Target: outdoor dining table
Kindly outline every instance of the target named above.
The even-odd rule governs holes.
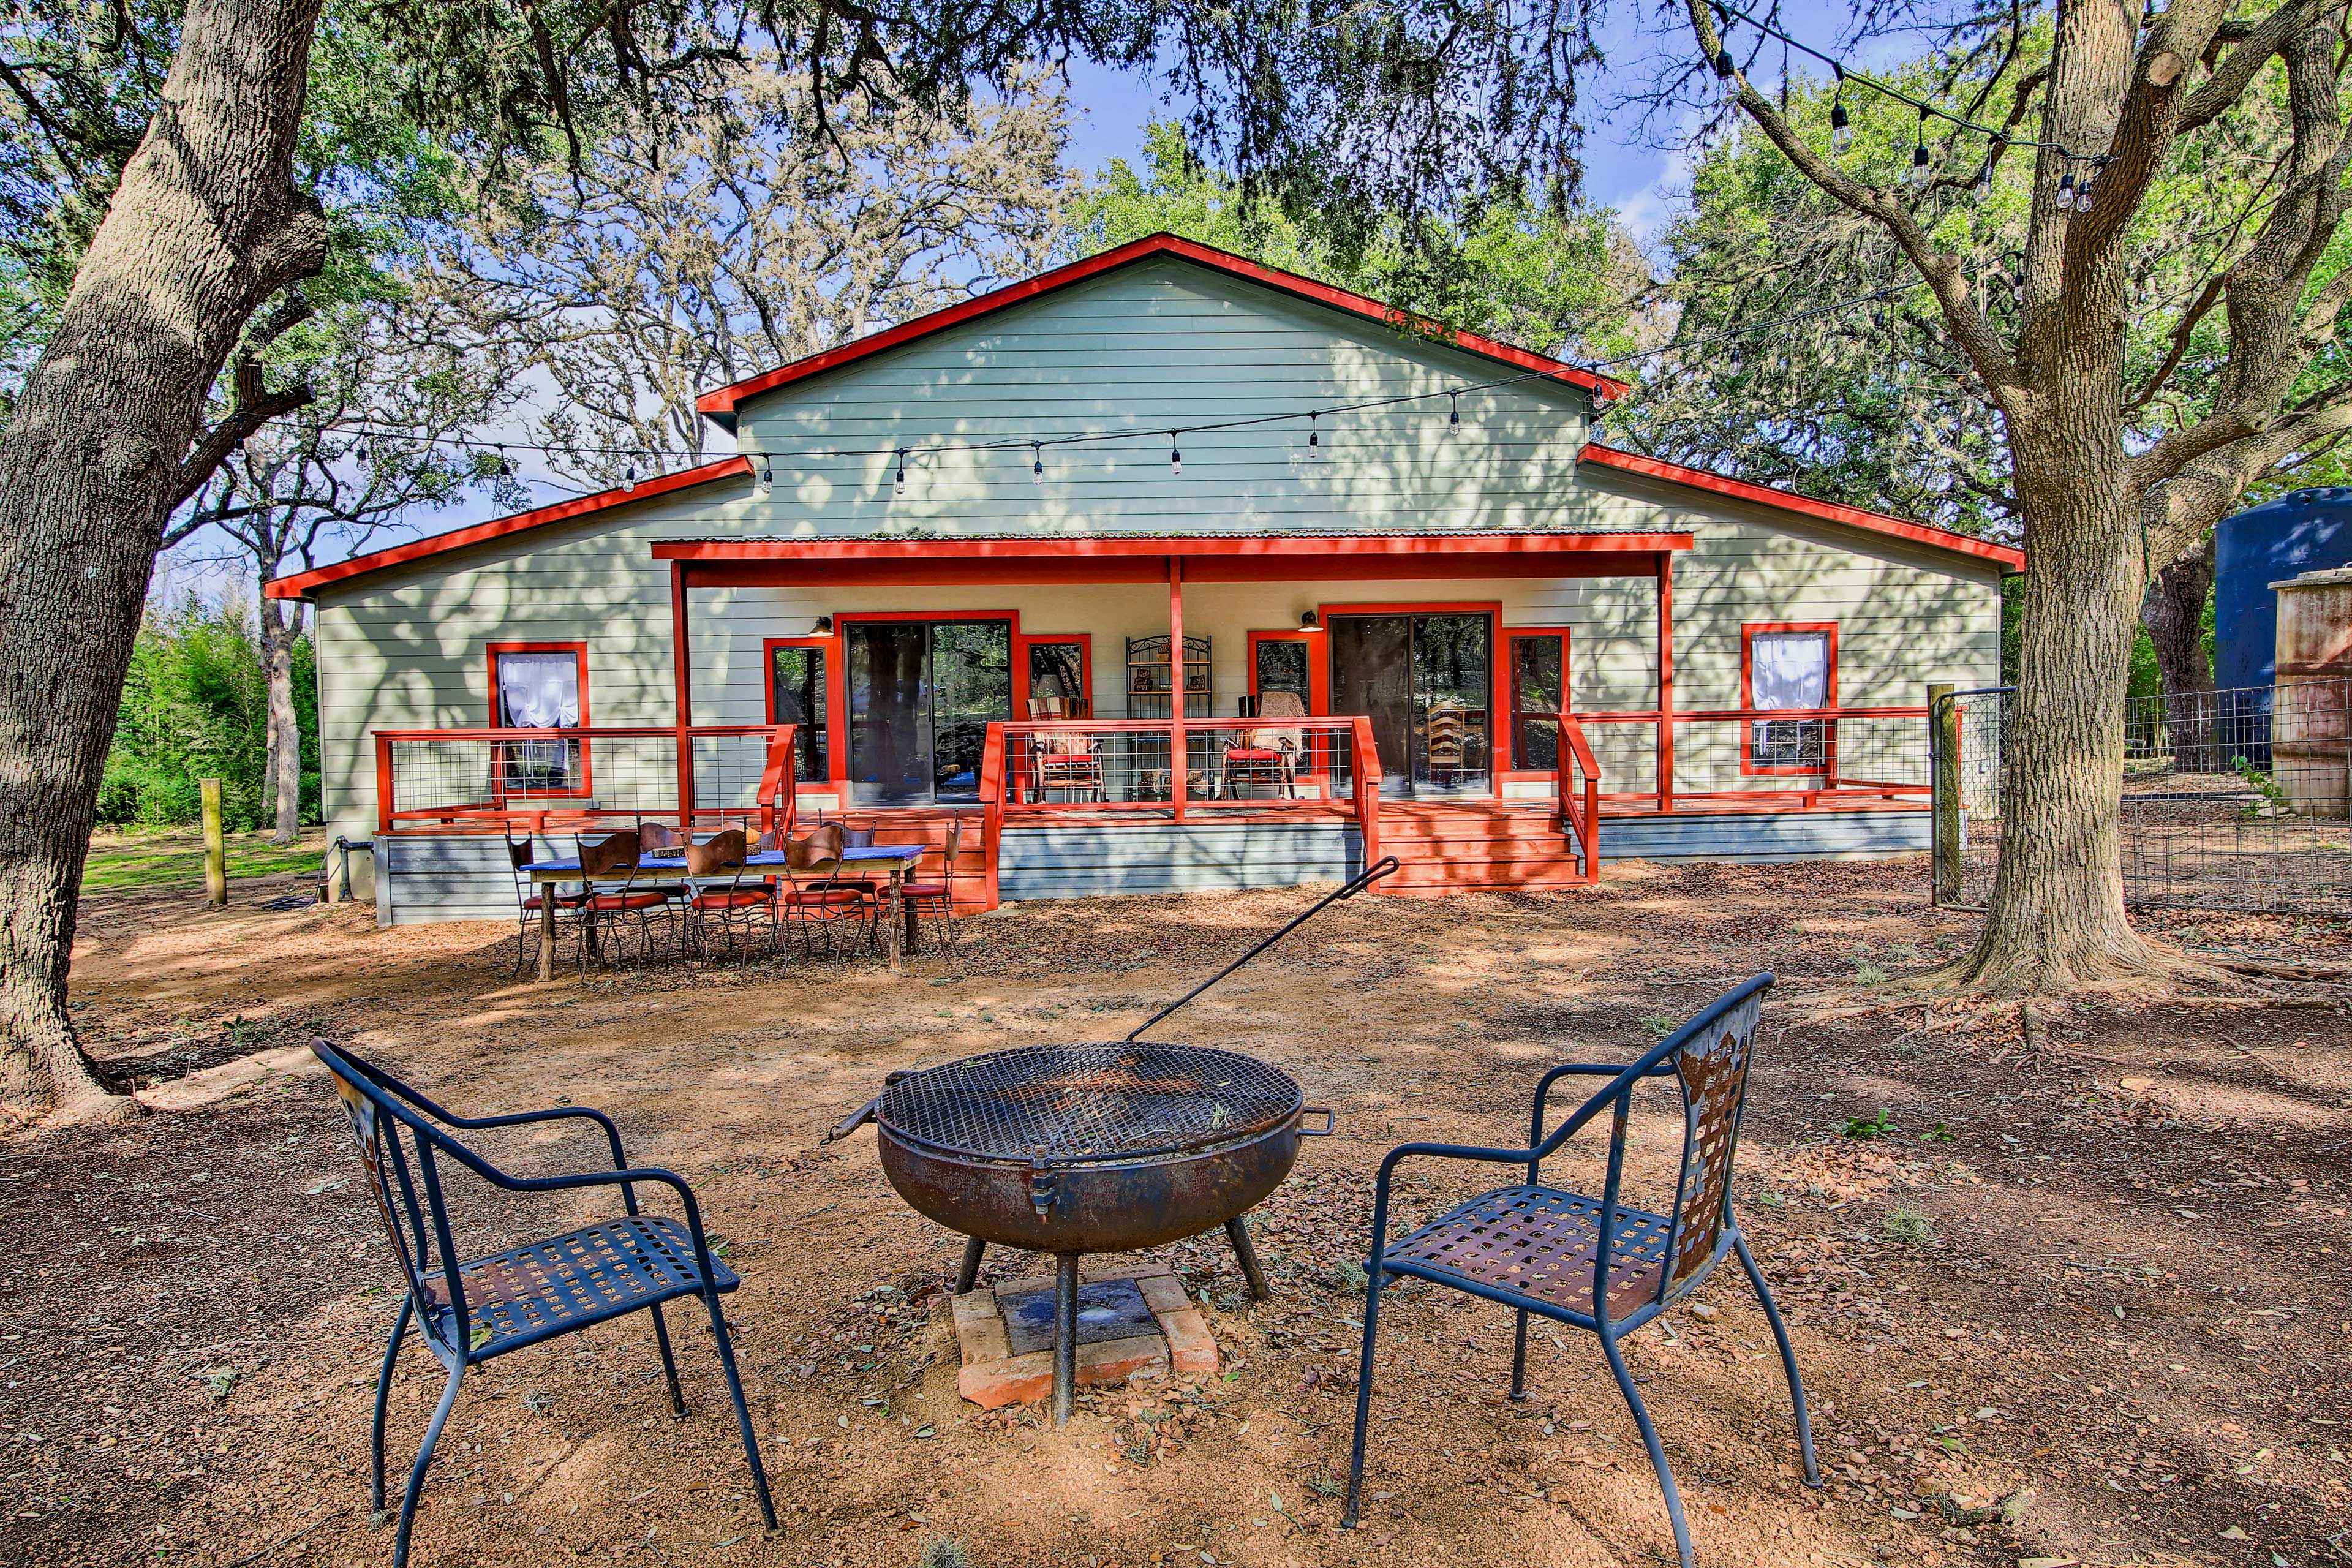
[[[887,866],[888,874],[888,963],[892,972],[901,971],[904,952],[917,944],[917,912],[902,894],[906,877],[926,850],[921,845],[877,845],[843,848],[839,863],[843,868],[860,864]],[[540,945],[536,977],[543,983],[552,980],[555,949],[554,899],[542,897],[540,912]],[[575,857],[531,862],[526,868],[533,884],[546,886],[583,880],[579,858]],[[782,850],[764,850],[746,856],[743,863],[747,870],[783,868],[787,858]],[[641,859],[641,869],[664,868],[683,864],[683,856],[646,856]]]

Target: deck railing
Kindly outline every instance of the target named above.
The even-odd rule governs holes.
[[[999,831],[1003,823],[1080,816],[1130,820],[1158,817],[1180,822],[1230,813],[1315,815],[1338,809],[1360,823],[1366,863],[1379,858],[1381,766],[1369,719],[1361,716],[1221,720],[1027,721],[990,724],[981,773],[981,797],[986,811],[992,876]]]
[[[1620,787],[1596,792],[1601,802],[1663,812],[1683,809],[1831,810],[1905,802],[1925,805],[1932,784],[1925,706],[1878,706],[1786,710],[1737,709],[1675,711],[1664,745],[1658,744],[1659,712],[1653,710],[1582,711],[1563,717],[1585,734],[1593,754]]]
[[[375,731],[379,831],[519,824],[541,832],[547,826],[656,817],[687,825],[751,821],[762,830],[790,825],[794,814],[792,767],[795,725],[525,729],[492,728]]]
[[[1578,849],[1580,874],[1589,884],[1599,881],[1599,835],[1601,771],[1578,717],[1564,713],[1557,716],[1559,743],[1556,779],[1556,805],[1564,829],[1574,838]]]

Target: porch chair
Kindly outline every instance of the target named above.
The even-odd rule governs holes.
[[[1296,798],[1295,780],[1298,758],[1304,748],[1303,729],[1259,728],[1237,731],[1222,760],[1223,792],[1226,799],[1239,799],[1239,788],[1263,788],[1286,798]],[[1306,718],[1305,705],[1297,693],[1284,690],[1265,692],[1257,700],[1255,717],[1265,720]]]
[[[834,954],[833,929],[845,921],[866,927],[868,899],[858,889],[839,884],[833,876],[839,867],[845,830],[839,822],[819,824],[808,836],[784,843],[785,866],[779,900],[786,924],[799,936],[803,955],[814,956],[813,932],[821,926],[825,931],[827,956]]]
[[[1099,737],[1087,734],[1055,731],[1031,736],[1028,750],[1032,789],[1038,800],[1047,799],[1050,792],[1065,792],[1078,801],[1099,803],[1108,799]],[[1027,706],[1032,720],[1059,721],[1064,717],[1065,700],[1059,698],[1032,698]]]
[[[1730,1210],[1733,1163],[1758,1023],[1773,975],[1761,973],[1725,994],[1627,1067],[1571,1063],[1549,1068],[1535,1087],[1529,1147],[1511,1149],[1423,1142],[1402,1144],[1385,1156],[1377,1176],[1354,1440],[1343,1524],[1358,1524],[1381,1292],[1392,1277],[1412,1276],[1517,1309],[1511,1397],[1525,1399],[1527,1329],[1529,1313],[1594,1332],[1643,1438],[1663,1492],[1682,1568],[1694,1568],[1695,1559],[1674,1475],[1619,1347],[1619,1341],[1695,1292],[1728,1251],[1737,1253],[1776,1339],[1790,1391],[1808,1485],[1822,1485],[1801,1378],[1787,1331]],[[1673,1077],[1682,1096],[1684,1140],[1673,1202],[1663,1214],[1620,1205],[1632,1094],[1639,1081]],[[1393,1243],[1386,1240],[1390,1183],[1400,1161],[1424,1157],[1526,1164],[1526,1182],[1472,1197]],[[1539,1163],[1605,1108],[1612,1113],[1604,1193],[1600,1199],[1539,1184]],[[1611,1079],[1551,1134],[1543,1133],[1547,1097],[1555,1080],[1569,1076],[1606,1076]]]
[[[526,872],[536,858],[533,841],[529,834],[518,841],[508,826],[501,828],[513,876],[519,919],[518,951],[513,974],[520,975],[535,956],[541,912],[549,900],[554,900],[555,927],[559,946],[567,925],[572,929],[575,942],[582,941],[582,911],[587,897],[586,889],[566,890],[557,884],[536,885]]]
[[[651,921],[652,911],[662,910],[666,923],[675,900],[666,885],[640,884],[641,853],[637,832],[625,829],[593,840],[574,835],[584,892],[585,935],[577,951],[579,966],[584,970],[590,952],[601,953],[607,942],[618,940],[629,918],[634,917],[642,940],[635,967],[640,967],[656,944]],[[610,881],[618,873],[621,885],[604,893],[594,890],[597,880]],[[626,950],[625,941],[614,952]]]
[[[674,863],[682,861],[685,850],[691,842],[690,835],[658,820],[650,820],[640,815],[635,818],[641,856],[649,860]],[[640,890],[656,890],[677,901],[683,909],[691,890],[685,881],[673,882],[640,882]]]
[[[707,1308],[762,1518],[772,1531],[776,1518],[719,1297],[738,1288],[738,1276],[711,1255],[692,1188],[668,1170],[629,1167],[615,1124],[601,1111],[572,1106],[483,1118],[456,1117],[386,1072],[322,1038],[310,1047],[333,1076],[371,1191],[407,1283],[384,1352],[376,1390],[372,1434],[372,1500],[379,1521],[384,1512],[384,1437],[390,1386],[411,1320],[449,1377],[410,1471],[398,1518],[393,1568],[404,1568],[426,1468],[467,1370],[496,1356],[639,1310],[649,1310],[674,1417],[687,1415],[661,1306],[667,1300],[698,1297]],[[442,1157],[503,1191],[531,1194],[617,1184],[625,1215],[472,1259],[458,1260],[442,1185]],[[535,1179],[510,1176],[460,1142],[446,1130],[488,1130],[571,1118],[591,1120],[604,1132],[613,1168]],[[673,1188],[684,1209],[684,1222],[640,1212],[635,1188],[640,1182]]]
[[[778,884],[762,878],[745,882],[747,845],[742,829],[723,830],[702,843],[688,846],[685,863],[693,891],[686,910],[686,940],[692,951],[706,959],[712,956],[709,935],[709,921],[715,918],[738,952],[739,967],[748,963],[751,950],[747,940],[753,928],[764,925],[768,951],[773,952],[777,946]],[[738,940],[737,922],[744,925],[743,940]]]
[[[940,881],[907,880],[899,891],[908,909],[919,917],[929,914],[939,918],[949,946],[952,948],[957,939],[953,915],[953,887],[964,825],[961,816],[950,819],[944,849],[944,860]],[[889,912],[884,909],[877,918],[887,919]]]

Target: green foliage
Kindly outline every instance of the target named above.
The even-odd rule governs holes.
[[[1177,124],[1157,121],[1147,128],[1140,167],[1118,159],[1098,172],[1073,205],[1063,256],[1076,259],[1163,230],[1383,300],[1405,301],[1444,329],[1474,331],[1549,353],[1593,360],[1630,349],[1631,301],[1647,276],[1631,239],[1611,212],[1580,206],[1559,211],[1519,203],[1492,203],[1464,222],[1427,221],[1412,228],[1392,213],[1375,225],[1369,243],[1351,246],[1264,201],[1247,200],[1240,184],[1194,157]]]
[[[222,778],[224,824],[231,832],[267,826],[272,813],[266,782],[268,682],[251,608],[235,598],[210,603],[192,594],[174,605],[149,608],[134,647],[100,794],[99,819],[108,824],[159,826],[193,822],[199,816],[199,778]],[[319,819],[316,683],[310,639],[305,633],[296,643],[293,676],[302,748],[302,816],[307,822]]]
[[[1889,1110],[1882,1109],[1874,1118],[1848,1117],[1839,1136],[1858,1141],[1873,1141],[1888,1137],[1897,1130]]]

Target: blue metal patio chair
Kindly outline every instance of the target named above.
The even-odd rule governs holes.
[[[449,1377],[411,1470],[399,1514],[394,1568],[404,1568],[425,1470],[467,1368],[503,1353],[641,1310],[650,1310],[674,1415],[687,1415],[660,1304],[670,1300],[698,1296],[707,1306],[762,1517],[771,1531],[777,1521],[719,1297],[738,1288],[738,1276],[710,1256],[694,1194],[686,1182],[666,1169],[628,1167],[616,1126],[604,1112],[572,1106],[483,1118],[455,1117],[391,1075],[321,1038],[311,1048],[331,1072],[383,1222],[408,1281],[385,1351],[376,1393],[372,1439],[373,1508],[380,1520],[384,1509],[384,1430],[392,1372],[412,1318]],[[443,1154],[503,1191],[537,1193],[608,1184],[621,1187],[625,1215],[488,1256],[457,1262],[437,1163]],[[592,1120],[606,1135],[614,1169],[535,1179],[508,1176],[443,1129],[492,1129],[566,1118]],[[674,1188],[685,1210],[685,1223],[640,1213],[634,1187],[639,1182]]]
[[[1546,1071],[1535,1091],[1528,1148],[1509,1149],[1422,1142],[1399,1145],[1381,1163],[1376,1186],[1356,1425],[1344,1523],[1352,1529],[1359,1516],[1381,1292],[1391,1277],[1415,1277],[1517,1309],[1511,1397],[1524,1400],[1528,1320],[1531,1313],[1594,1332],[1639,1429],[1662,1489],[1683,1568],[1693,1568],[1695,1559],[1673,1471],[1618,1346],[1620,1341],[1694,1292],[1727,1252],[1736,1252],[1762,1305],[1780,1352],[1809,1485],[1821,1485],[1801,1378],[1785,1325],[1732,1215],[1730,1199],[1734,1156],[1762,1000],[1774,977],[1764,973],[1727,993],[1627,1067],[1568,1063]],[[1653,1077],[1675,1079],[1684,1104],[1684,1147],[1672,1205],[1663,1215],[1622,1206],[1620,1194],[1633,1093],[1637,1083]],[[1393,1244],[1386,1241],[1391,1177],[1401,1160],[1418,1156],[1526,1164],[1526,1181],[1462,1203]],[[1539,1184],[1539,1163],[1605,1108],[1613,1112],[1603,1195],[1598,1199]],[[1547,1097],[1555,1080],[1578,1074],[1612,1079],[1548,1137],[1544,1131]]]

